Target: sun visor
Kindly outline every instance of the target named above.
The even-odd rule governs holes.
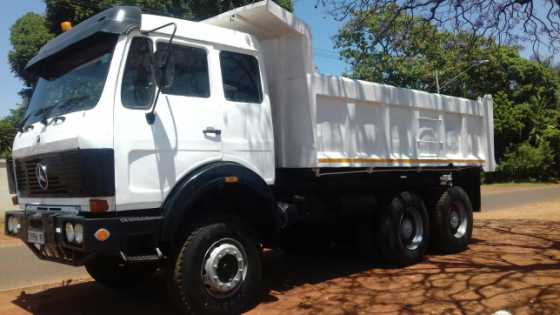
[[[138,7],[126,6],[119,6],[104,11],[80,23],[72,29],[59,35],[50,41],[40,49],[38,54],[31,59],[26,66],[25,71],[33,71],[46,61],[72,47],[97,34],[124,34],[135,28],[140,28],[142,13]]]

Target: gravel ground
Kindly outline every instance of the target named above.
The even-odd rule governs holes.
[[[499,310],[506,310],[514,314],[560,314],[560,202],[546,202],[518,208],[475,214],[476,225],[472,243],[467,251],[452,255],[429,254],[425,262],[407,268],[395,269],[373,263],[360,262],[342,251],[322,256],[290,256],[278,251],[267,251],[264,258],[266,293],[261,304],[251,310],[249,314],[391,314],[491,314]],[[105,289],[88,279],[78,281],[0,292],[0,314],[157,314],[172,314],[165,301],[165,291],[155,283],[153,289],[122,293]]]

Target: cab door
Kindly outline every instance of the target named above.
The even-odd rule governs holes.
[[[249,52],[236,50],[229,47],[224,47],[219,54],[220,73],[221,77],[219,88],[223,94],[224,127],[223,134],[223,145],[224,159],[236,162],[251,169],[261,176],[267,183],[273,183],[275,174],[273,129],[270,102],[268,98],[264,73],[259,57],[256,52]]]
[[[201,165],[222,159],[222,143],[221,139],[222,119],[222,108],[216,100],[210,84],[214,76],[210,61],[213,50],[211,46],[179,39],[175,39],[172,45],[168,45],[168,39],[154,40],[139,36],[128,41],[129,51],[123,63],[120,83],[117,89],[114,132],[116,176],[116,206],[117,210],[158,208],[177,181],[190,171]],[[151,124],[147,122],[146,113],[150,111],[157,91],[149,65],[149,53],[156,49],[169,49],[174,56],[175,64],[174,79],[171,86],[162,90],[158,98],[155,113],[155,121]]]

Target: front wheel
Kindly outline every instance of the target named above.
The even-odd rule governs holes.
[[[179,249],[176,258],[169,267],[168,276],[170,293],[182,312],[186,314],[239,314],[255,304],[261,292],[261,261],[259,246],[247,227],[235,217],[220,216],[200,223],[193,229]]]

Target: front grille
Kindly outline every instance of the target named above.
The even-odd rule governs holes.
[[[38,155],[15,160],[17,189],[22,197],[83,197],[110,196],[114,195],[114,163],[112,150],[91,150],[76,150]],[[46,165],[48,181],[47,189],[43,189],[38,182],[36,171],[38,162]]]
[[[25,159],[16,160],[16,166],[17,182],[20,192],[31,196],[54,196],[61,195],[80,194],[80,160],[78,151],[64,153],[63,154],[38,156]],[[45,190],[39,186],[36,174],[36,167],[41,161],[47,165],[48,185],[47,189]]]

